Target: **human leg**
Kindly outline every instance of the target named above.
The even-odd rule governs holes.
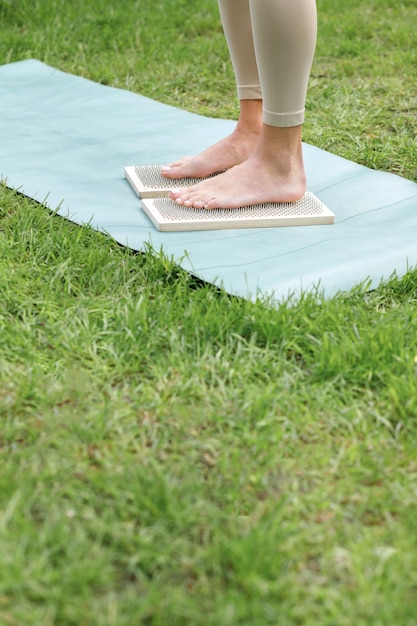
[[[263,97],[263,125],[260,139],[255,150],[247,160],[214,178],[187,189],[173,190],[170,196],[179,203],[188,206],[212,208],[222,207],[229,208],[265,202],[277,202],[292,201],[301,197],[305,191],[306,184],[302,153],[301,135],[307,86],[315,48],[316,30],[316,11],[315,0],[250,0],[250,6],[254,43]]]
[[[249,0],[218,0],[220,14],[236,79],[237,92],[240,103],[240,114],[236,127],[232,134],[221,140],[198,155],[190,157],[185,157],[162,169],[162,174],[169,178],[194,177],[204,177],[214,173],[226,170],[246,160],[255,149],[262,129],[262,111],[261,90],[254,48],[249,4]]]
[[[304,110],[309,77],[315,49],[317,24],[316,7],[316,0],[250,0],[251,19],[255,50],[262,91],[264,123],[276,127],[290,127],[300,125],[304,122]]]

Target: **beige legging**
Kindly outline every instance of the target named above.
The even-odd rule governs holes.
[[[298,126],[303,123],[307,87],[315,49],[317,22],[315,0],[218,0],[221,18],[235,74],[239,99],[263,99],[263,120],[265,124],[280,127]]]

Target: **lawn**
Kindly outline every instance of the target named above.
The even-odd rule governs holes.
[[[236,298],[192,278],[155,250],[137,254],[87,227],[78,227],[1,185],[0,200],[0,625],[21,626],[417,626],[417,269],[411,268],[403,278],[392,276],[371,293],[365,283],[325,301],[320,294],[304,294],[298,302],[273,303],[260,294],[256,303]],[[65,1],[0,0],[0,62],[36,58],[64,70],[200,113],[234,119],[238,114],[233,78],[214,0]],[[319,0],[319,40],[308,95],[305,141],[360,163],[417,180],[416,116],[417,8],[416,0]]]

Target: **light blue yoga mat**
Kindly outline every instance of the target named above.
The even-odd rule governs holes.
[[[336,214],[336,225],[282,228],[165,233],[157,231],[142,211],[140,202],[124,178],[123,166],[168,162],[183,155],[196,153],[231,131],[234,122],[206,118],[171,107],[130,92],[101,85],[82,78],[64,73],[35,60],[0,66],[0,174],[8,185],[39,201],[47,200],[47,206],[77,223],[89,223],[132,249],[141,250],[149,243],[202,279],[223,287],[230,293],[248,298],[263,294],[279,299],[318,287],[328,297],[370,278],[373,287],[396,271],[400,275],[417,263],[417,184],[392,174],[374,171],[306,144],[304,150],[309,189]]]

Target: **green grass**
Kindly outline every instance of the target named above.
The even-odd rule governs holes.
[[[365,284],[327,301],[317,293],[275,306],[260,296],[256,303],[238,299],[194,279],[154,250],[138,255],[87,227],[76,226],[2,186],[0,194],[0,624],[16,626],[166,626],[323,626],[416,626],[417,577],[417,429],[417,270],[411,269],[401,280],[394,276],[371,293]],[[168,0],[161,2],[18,2],[0,0],[0,57],[6,62],[35,57],[62,69],[207,114],[235,117],[237,111],[232,76],[214,1]],[[351,159],[416,179],[415,2],[352,0],[348,3],[319,1],[320,35],[309,95],[305,140]]]

